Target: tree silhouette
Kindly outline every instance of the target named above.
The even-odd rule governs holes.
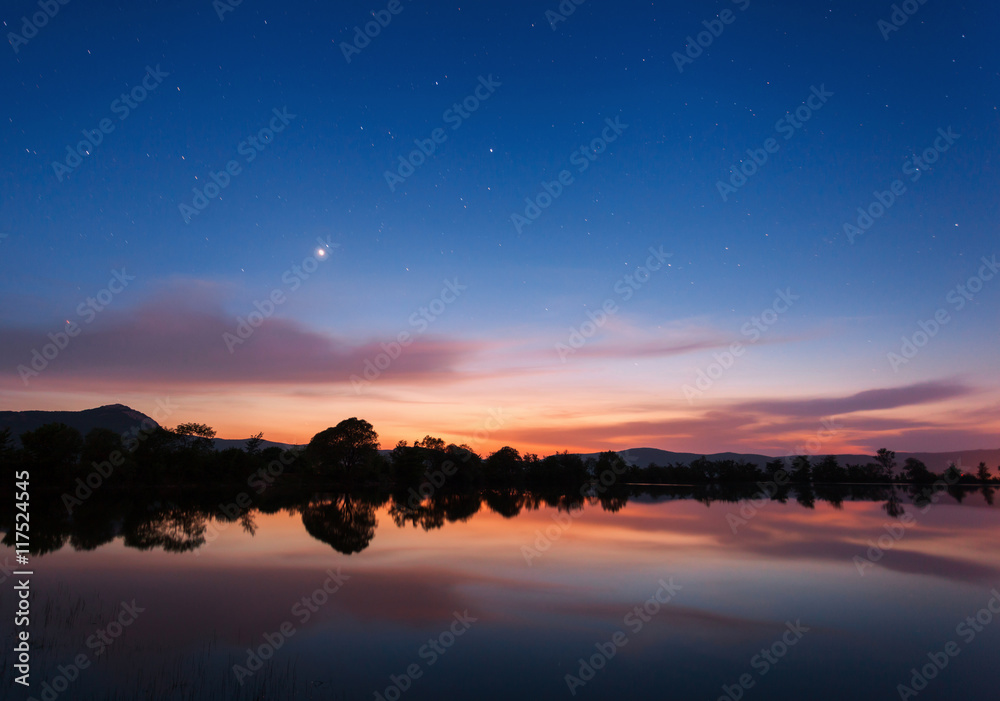
[[[610,470],[615,477],[624,473],[629,468],[624,459],[617,452],[611,451],[604,451],[599,454],[595,466],[595,473],[598,477],[603,473]]]
[[[319,467],[321,471],[334,477],[349,479],[356,478],[363,469],[371,467],[378,457],[378,436],[371,424],[353,416],[315,435],[311,440],[306,450],[307,456]]]
[[[839,465],[837,458],[833,455],[828,455],[813,467],[813,480],[816,482],[823,482],[832,483],[845,481],[847,476],[846,470]]]
[[[445,441],[442,439],[426,435],[422,440],[414,442],[414,447],[444,452],[446,446]]]
[[[82,466],[86,467],[95,462],[99,463],[109,461],[113,453],[118,452],[120,456],[124,451],[122,439],[118,433],[104,428],[94,428],[85,435],[80,461]]]
[[[522,458],[517,450],[509,446],[504,446],[487,457],[484,463],[486,477],[491,480],[505,481],[518,479],[523,476],[524,466]]]
[[[251,436],[245,443],[245,452],[251,455],[255,455],[260,451],[263,440],[263,432],[260,432]]]
[[[21,435],[22,446],[31,461],[37,466],[46,470],[54,471],[60,468],[76,465],[84,444],[83,438],[78,430],[61,423],[51,423],[44,425],[33,431],[27,431]]]
[[[955,485],[962,479],[963,474],[954,463],[950,463],[943,475],[943,479],[950,485]]]
[[[908,479],[913,482],[922,482],[933,481],[934,476],[923,462],[913,457],[908,457],[904,463],[903,472]]]
[[[895,452],[884,448],[880,448],[875,457],[875,463],[879,466],[881,473],[881,477],[886,480],[891,480],[893,476],[896,464],[895,457]]]
[[[977,469],[977,478],[982,482],[988,482],[991,478],[989,469],[985,462],[980,462]]]
[[[811,461],[809,456],[803,455],[795,456],[792,462],[792,472],[791,477],[792,481],[800,483],[806,483],[811,481],[812,473]]]

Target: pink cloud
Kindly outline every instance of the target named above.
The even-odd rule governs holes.
[[[57,380],[63,382],[121,381],[139,386],[165,382],[174,384],[195,383],[261,384],[349,382],[352,375],[363,375],[366,360],[382,364],[384,376],[409,381],[434,381],[455,374],[458,365],[481,350],[481,344],[426,335],[415,338],[388,366],[378,356],[385,353],[379,340],[359,344],[310,329],[294,320],[273,317],[239,337],[236,319],[203,301],[199,309],[183,296],[162,297],[126,311],[108,310],[80,330],[38,376],[29,379],[29,383]],[[16,368],[31,365],[33,349],[40,350],[51,341],[43,329],[8,328],[1,330],[5,341],[0,351],[0,365],[8,369],[8,381],[17,386],[24,386]]]

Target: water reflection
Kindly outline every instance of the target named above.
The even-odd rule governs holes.
[[[316,493],[309,490],[276,487],[256,500],[240,499],[222,488],[209,493],[180,490],[130,491],[126,494],[108,487],[68,513],[56,493],[37,493],[31,506],[39,515],[33,523],[30,554],[42,557],[67,545],[78,551],[92,551],[120,538],[126,547],[141,550],[159,549],[178,553],[196,550],[213,539],[213,521],[223,527],[238,523],[242,531],[253,537],[257,532],[256,515],[283,512],[299,514],[306,533],[345,555],[360,553],[370,546],[377,529],[376,511],[387,505],[388,515],[397,528],[416,527],[428,532],[449,523],[469,521],[484,508],[510,520],[522,513],[552,506],[563,511],[597,509],[614,514],[623,510],[630,501],[651,502],[693,500],[703,504],[758,504],[763,500],[786,505],[791,499],[804,510],[815,510],[818,501],[840,510],[845,502],[880,502],[887,517],[897,520],[907,514],[907,507],[923,510],[944,500],[961,505],[970,494],[980,494],[989,507],[994,503],[994,488],[953,486],[936,488],[923,485],[855,485],[809,484],[778,486],[766,493],[753,486],[711,484],[668,486],[618,486],[608,489],[531,491],[512,488],[441,492],[422,497],[413,491],[362,490],[355,493]],[[2,545],[13,546],[13,512],[9,499],[0,512],[0,528],[6,532]]]
[[[746,672],[755,676],[742,701],[807,698],[821,700],[898,698],[896,684],[909,680],[909,670],[956,636],[956,626],[984,606],[1000,582],[1000,555],[993,549],[1000,527],[991,489],[932,491],[906,486],[815,485],[808,489],[775,487],[772,495],[720,485],[529,491],[505,487],[474,492],[442,491],[423,498],[403,489],[321,493],[275,487],[245,499],[235,490],[98,493],[68,514],[57,495],[34,494],[36,680],[50,682],[80,653],[91,654],[93,664],[61,699],[374,699],[418,664],[404,699],[570,698],[565,675],[581,676],[580,659],[589,659],[621,629],[629,639],[575,696],[592,699],[647,698],[716,699]],[[984,628],[919,699],[988,698],[993,688],[991,660],[1000,642],[1000,626]],[[133,602],[145,610],[99,659],[85,641],[112,622],[122,602]],[[798,621],[809,631],[762,677],[752,661]],[[660,607],[645,603],[665,585],[678,584],[676,596]],[[460,638],[446,635],[459,614],[476,620]],[[291,632],[274,652],[264,648],[287,623]],[[254,674],[237,682],[232,668],[254,664]],[[333,594],[322,588],[335,576],[344,582]],[[257,666],[250,657],[262,648],[270,657]]]

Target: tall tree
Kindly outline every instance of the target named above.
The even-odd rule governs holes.
[[[810,457],[805,455],[798,455],[793,458],[792,465],[792,481],[800,483],[810,482],[811,478],[812,469]]]
[[[903,470],[906,478],[913,482],[923,482],[932,480],[933,476],[925,464],[917,458],[910,457],[905,460]]]
[[[379,441],[373,426],[367,421],[352,417],[315,435],[307,446],[307,453],[313,462],[323,470],[328,471],[335,477],[355,478],[363,468],[372,466],[378,457]]]
[[[488,479],[503,480],[517,479],[522,475],[524,467],[522,459],[519,453],[514,447],[504,446],[490,455],[485,461],[486,472]]]
[[[245,452],[251,455],[255,455],[260,452],[263,441],[263,432],[260,432],[251,436],[245,443]]]
[[[989,469],[985,462],[980,462],[977,469],[977,477],[980,481],[985,482],[990,481],[991,477]]]
[[[943,475],[944,480],[950,485],[957,484],[961,479],[963,475],[962,471],[953,463],[950,463]]]
[[[875,459],[876,464],[879,466],[882,478],[886,480],[892,480],[896,465],[895,452],[882,447],[877,452]]]

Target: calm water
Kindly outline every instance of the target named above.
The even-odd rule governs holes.
[[[928,680],[916,699],[996,699],[1000,624],[987,609],[1000,583],[1000,514],[979,491],[957,500],[947,495],[924,512],[902,499],[905,523],[889,515],[883,501],[846,500],[841,505],[765,502],[755,514],[737,504],[646,495],[618,503],[592,501],[570,511],[541,503],[525,510],[520,498],[456,497],[435,512],[400,512],[388,502],[376,507],[330,497],[229,523],[166,511],[137,526],[119,518],[94,543],[52,541],[53,551],[33,558],[33,684],[30,694],[11,684],[10,644],[4,644],[4,688],[10,698],[42,698],[42,681],[64,685],[57,676],[78,658],[89,662],[56,698],[411,699],[900,699],[899,685],[914,682],[912,669],[927,667]],[[258,667],[246,649],[260,650],[270,658],[238,683],[232,666]],[[13,606],[9,579],[2,585],[5,629]],[[884,551],[876,564],[861,559],[881,535]],[[14,552],[2,547],[0,559],[11,563]],[[927,654],[948,662],[939,672]]]

